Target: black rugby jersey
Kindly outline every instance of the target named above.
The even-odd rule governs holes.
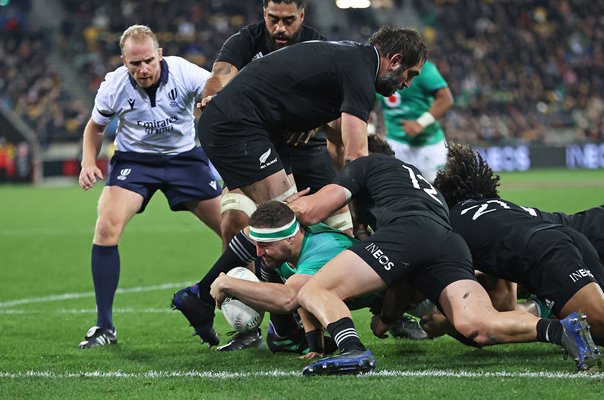
[[[342,112],[349,113],[367,122],[375,97],[375,84],[379,63],[378,51],[372,46],[353,42],[335,42],[311,41],[288,46],[251,62],[234,77],[215,97],[212,102],[231,122],[236,122],[238,126],[259,126],[277,135],[286,135],[292,132],[305,132],[339,118]],[[232,131],[222,133],[225,137]]]
[[[225,41],[215,62],[225,62],[235,66],[239,71],[252,60],[265,56],[273,51],[269,46],[271,38],[264,21],[245,26],[238,32]],[[303,42],[313,40],[326,40],[326,38],[313,28],[306,25],[301,25],[298,37],[296,42]]]
[[[538,217],[550,222],[567,226],[585,235],[595,248],[601,258],[604,262],[604,207],[603,205],[569,215],[561,212],[548,212],[537,209],[534,209]]]
[[[521,272],[521,267],[524,260],[524,254],[527,243],[536,232],[561,226],[538,218],[534,209],[520,206],[503,199],[487,199],[485,200],[467,200],[458,203],[450,209],[451,226],[463,237],[471,251],[474,264],[481,271],[513,281]]]
[[[336,179],[335,183],[348,189],[352,194],[355,201],[355,209],[359,214],[361,220],[376,230],[395,221],[399,218],[417,215],[430,218],[445,226],[450,228],[448,211],[444,197],[430,183],[421,176],[421,172],[414,166],[399,160],[392,156],[381,154],[372,154],[352,161],[341,170]]]
[[[271,38],[264,21],[246,26],[238,32],[225,41],[215,62],[226,62],[234,66],[240,70],[253,60],[260,58],[274,51],[269,45]],[[327,39],[312,27],[305,25],[301,25],[298,37],[296,42],[302,42],[314,40],[319,40],[323,41]],[[326,146],[326,134],[323,130],[314,135],[305,146]]]

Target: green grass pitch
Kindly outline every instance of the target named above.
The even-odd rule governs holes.
[[[182,315],[169,309],[172,292],[201,278],[219,254],[220,240],[187,213],[171,213],[161,193],[157,194],[144,214],[136,216],[128,226],[120,244],[122,266],[119,290],[115,301],[114,320],[118,330],[119,345],[83,351],[76,347],[96,318],[89,259],[100,186],[86,193],[74,185],[67,187],[34,187],[0,186],[0,398],[15,399],[49,398],[208,399],[324,399],[419,399],[456,398],[585,399],[601,397],[604,390],[604,373],[576,374],[572,361],[563,359],[563,350],[548,344],[503,345],[480,349],[466,347],[447,337],[427,342],[374,338],[369,328],[369,311],[354,312],[355,323],[362,338],[377,358],[377,372],[371,376],[303,378],[300,373],[306,362],[286,354],[273,355],[266,348],[223,354],[201,345]],[[502,174],[502,197],[520,204],[551,210],[573,212],[604,203],[604,171],[552,171]],[[217,313],[216,325],[224,344],[228,328],[222,316]]]

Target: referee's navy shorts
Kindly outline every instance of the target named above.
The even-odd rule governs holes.
[[[156,191],[161,190],[167,198],[171,210],[176,211],[186,210],[183,203],[190,201],[211,199],[221,195],[221,188],[211,170],[208,159],[201,147],[196,147],[191,150],[175,155],[169,155],[116,151],[110,162],[110,169],[106,184],[108,186],[118,186],[140,194],[143,198],[143,204],[137,213],[142,213]]]

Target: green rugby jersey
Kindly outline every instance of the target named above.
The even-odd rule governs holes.
[[[434,100],[433,93],[442,88],[448,87],[448,85],[434,64],[430,61],[426,61],[420,74],[414,78],[410,86],[402,90],[398,90],[391,96],[387,98],[377,93],[377,98],[383,111],[387,138],[414,146],[430,145],[440,141],[445,137],[441,124],[437,121],[427,127],[416,137],[407,136],[402,125],[403,120],[416,120],[425,112],[429,110]]]
[[[313,275],[317,272],[329,261],[341,252],[349,247],[358,241],[345,234],[324,224],[317,224],[302,228],[306,231],[297,266],[293,267],[286,263],[275,269],[275,272],[285,281],[295,274],[302,274]],[[359,298],[350,300],[346,302],[350,309],[356,309],[370,307],[379,299],[381,299],[381,294],[370,294]]]

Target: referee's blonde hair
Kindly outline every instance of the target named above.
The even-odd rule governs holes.
[[[151,30],[151,28],[145,25],[132,25],[125,30],[121,36],[119,42],[120,48],[123,55],[124,51],[124,45],[127,39],[131,38],[134,40],[141,40],[146,37],[150,37],[152,39],[154,47],[159,50],[159,45],[156,34]]]

